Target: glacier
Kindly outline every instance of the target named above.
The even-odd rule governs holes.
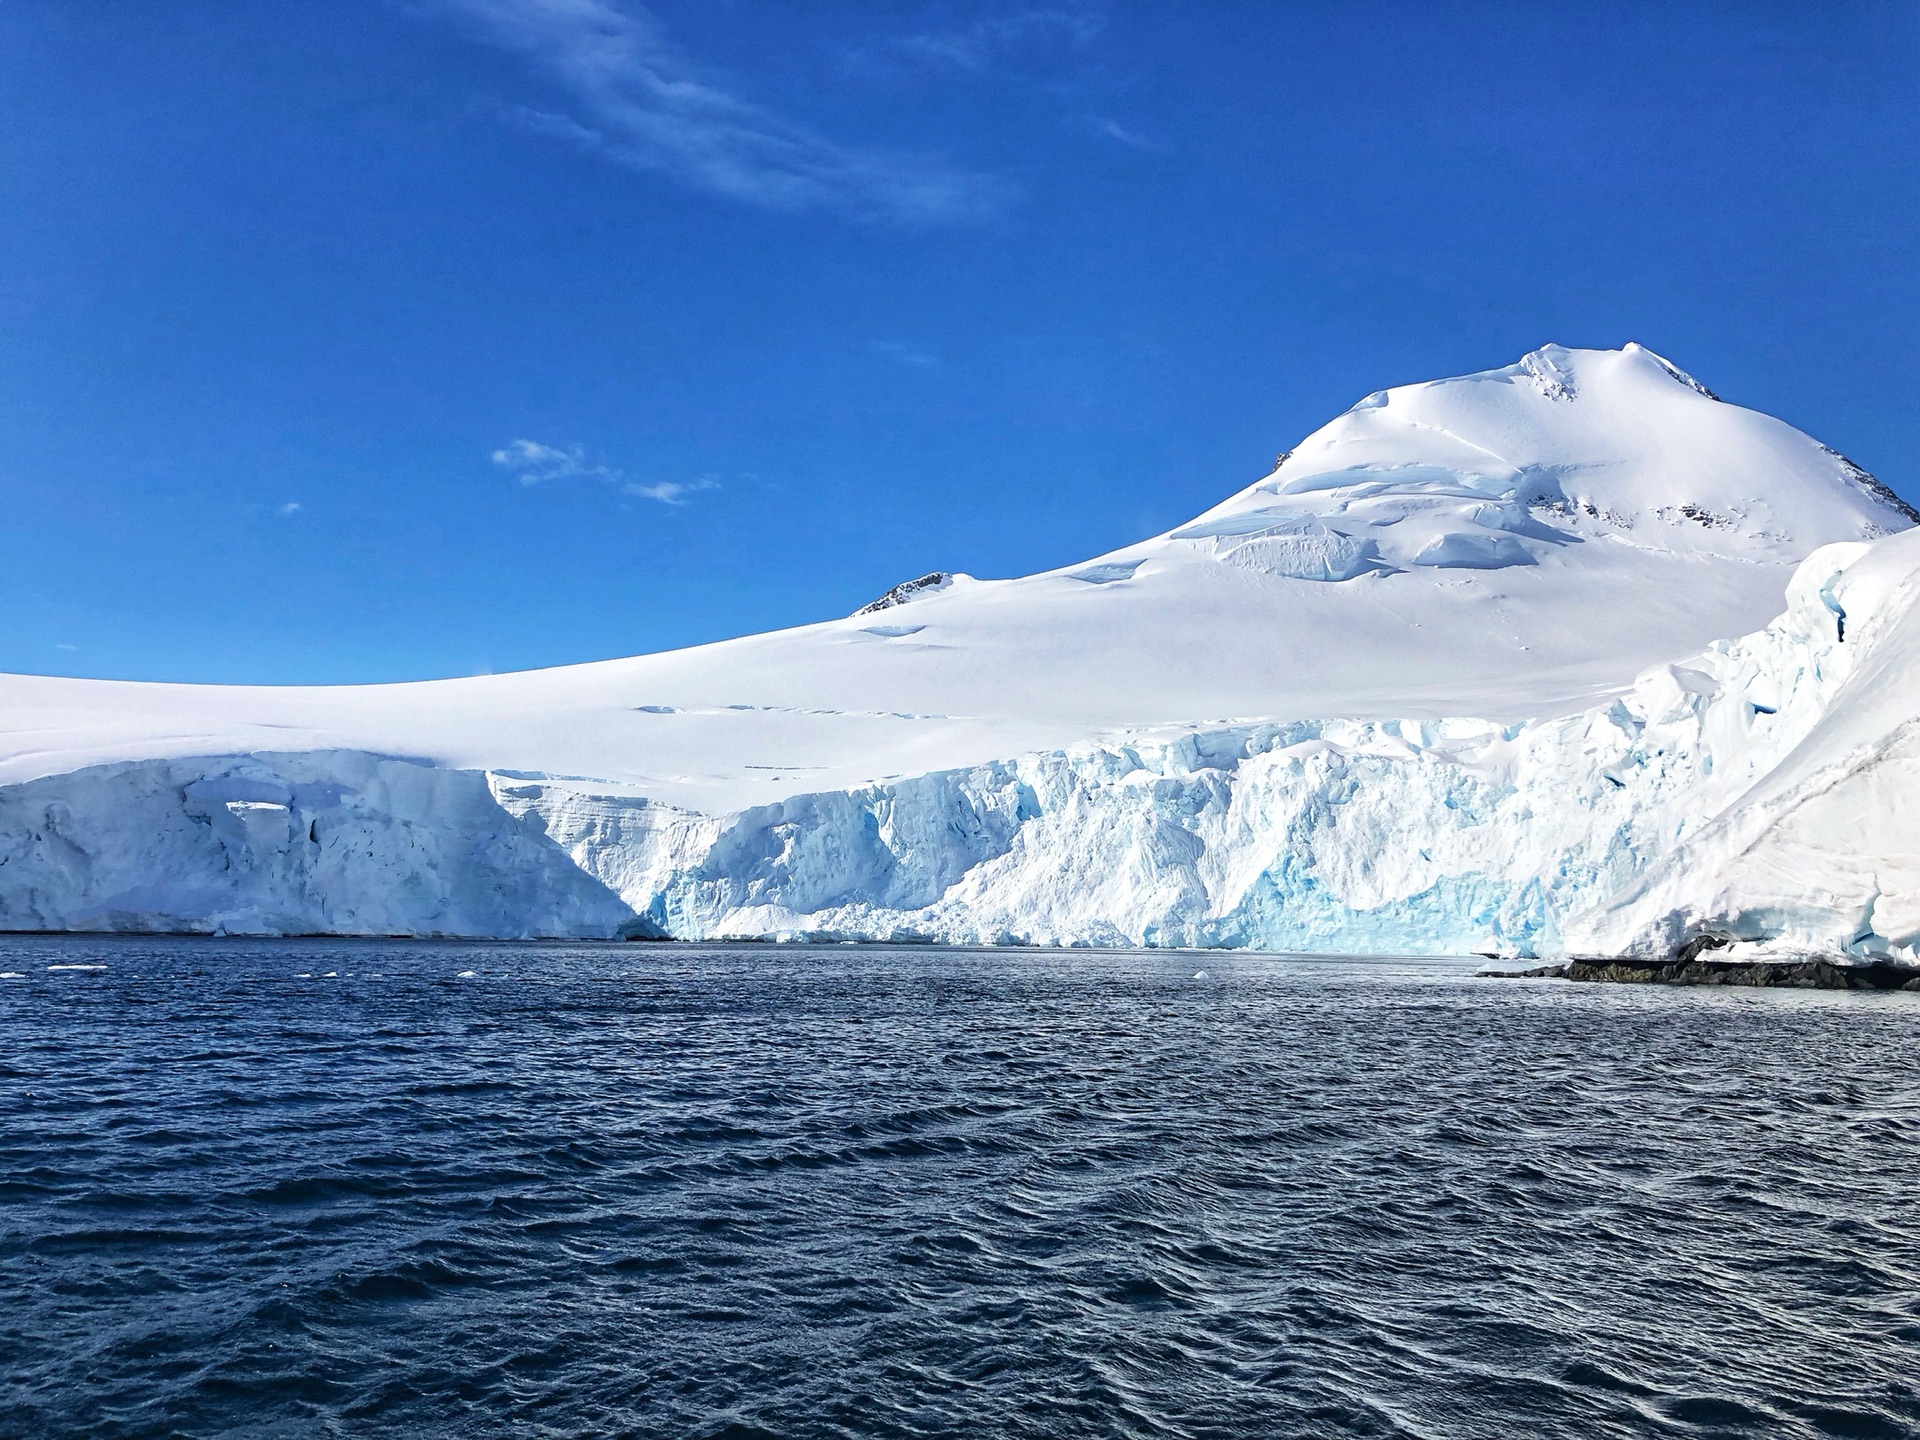
[[[1502,370],[1374,394],[1284,455],[1272,472],[1186,525],[1104,557],[1010,582],[932,571],[844,620],[661,655],[517,675],[380,687],[251,689],[0,676],[0,928],[450,936],[933,941],[962,944],[1238,947],[1349,954],[1662,955],[1699,945],[1832,957],[1913,959],[1920,939],[1920,729],[1910,697],[1920,659],[1915,514],[1850,462],[1778,421],[1726,403],[1652,351],[1543,349]]]

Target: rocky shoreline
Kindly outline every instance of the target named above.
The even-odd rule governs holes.
[[[1827,960],[1759,961],[1708,960],[1691,955],[1665,960],[1617,959],[1574,960],[1520,971],[1490,970],[1479,972],[1486,978],[1547,978],[1586,982],[1920,992],[1920,968],[1886,961],[1839,963]]]

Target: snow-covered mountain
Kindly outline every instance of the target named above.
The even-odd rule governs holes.
[[[1659,878],[1711,868],[1676,846],[1753,843],[1786,813],[1756,798],[1839,701],[1831,677],[1902,629],[1903,583],[1883,578],[1919,556],[1902,532],[1919,517],[1852,464],[1781,422],[1728,404],[1643,347],[1584,352],[1549,346],[1502,370],[1374,394],[1299,444],[1272,472],[1184,526],[1085,563],[1009,581],[929,574],[843,620],[630,660],[467,680],[355,688],[202,687],[0,677],[0,925],[496,934],[787,934],[1431,952],[1671,945],[1709,923],[1785,935],[1774,900],[1740,912],[1741,869],[1709,896]],[[1840,591],[1859,591],[1880,628],[1826,637]],[[1793,923],[1798,944],[1843,944],[1821,930],[1815,907]],[[1745,700],[1739,726],[1726,696],[1758,685],[1792,704]]]

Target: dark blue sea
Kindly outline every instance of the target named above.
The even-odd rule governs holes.
[[[61,937],[0,939],[0,1291],[0,1433],[10,1437],[341,1436],[1920,1436],[1920,996],[1677,989],[1474,979],[1472,964],[936,949],[204,941]]]

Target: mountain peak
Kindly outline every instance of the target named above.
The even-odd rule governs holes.
[[[1694,377],[1663,357],[1635,342],[1628,342],[1621,353],[1649,360],[1670,378],[1710,400],[1720,401],[1721,397]]]
[[[1547,343],[1523,356],[1512,366],[1483,374],[1530,380],[1548,400],[1572,400],[1578,396],[1581,373],[1636,369],[1642,374],[1671,381],[1709,400],[1718,402],[1722,398],[1700,381],[1669,360],[1637,342],[1630,341],[1618,349],[1589,349]],[[1483,377],[1471,375],[1457,378],[1471,380]]]
[[[1266,478],[1166,537],[1170,541],[1208,542],[1223,559],[1259,545],[1270,573],[1332,581],[1419,569],[1492,569],[1535,565],[1559,552],[1595,544],[1677,554],[1788,562],[1832,541],[1863,539],[1905,528],[1920,516],[1860,468],[1777,419],[1724,402],[1678,366],[1636,343],[1615,350],[1575,349],[1548,343],[1500,369],[1378,391],[1298,444]]]

